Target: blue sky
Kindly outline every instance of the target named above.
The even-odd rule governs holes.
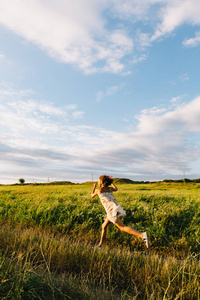
[[[15,183],[22,177],[27,182],[44,182],[58,180],[69,180],[75,182],[81,182],[97,178],[103,174],[139,180],[157,180],[182,178],[184,171],[187,178],[200,178],[200,172],[200,53],[200,0],[73,0],[42,0],[0,0],[0,126],[1,130],[0,141],[0,183]]]

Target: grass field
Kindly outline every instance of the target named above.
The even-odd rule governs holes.
[[[108,227],[106,243],[101,251],[93,250],[92,246],[98,243],[101,231],[101,225],[105,216],[104,210],[98,198],[91,199],[92,183],[76,185],[30,185],[0,186],[0,263],[1,267],[0,276],[0,299],[156,299],[182,299],[195,300],[200,299],[200,229],[200,184],[196,183],[179,184],[171,183],[129,184],[122,184],[118,186],[119,190],[116,194],[117,200],[123,207],[128,214],[122,219],[125,224],[141,231],[148,231],[150,238],[150,249],[146,250],[145,246],[140,239],[122,232],[112,224]]]

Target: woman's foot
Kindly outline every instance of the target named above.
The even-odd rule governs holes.
[[[145,242],[147,249],[149,247],[148,236],[147,237],[147,232],[143,232],[145,233],[142,233],[143,237],[143,241]]]
[[[97,249],[101,250],[102,248],[102,246],[97,245],[91,248],[95,250],[96,249]]]

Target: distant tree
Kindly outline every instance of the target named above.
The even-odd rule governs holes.
[[[22,178],[19,179],[20,184],[24,184],[25,182],[26,181]]]

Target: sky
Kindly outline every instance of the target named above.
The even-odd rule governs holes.
[[[28,0],[0,0],[0,184],[17,183],[21,177],[27,182],[69,181],[78,182],[97,180],[100,175],[104,174],[116,177],[147,181],[170,179],[180,179],[184,177],[192,179],[200,177],[200,0]]]

